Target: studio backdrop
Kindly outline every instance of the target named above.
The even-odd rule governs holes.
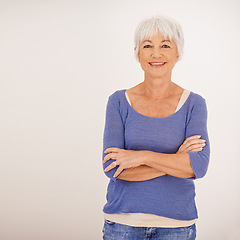
[[[159,0],[118,0],[58,0],[39,1],[21,0],[0,0],[0,9],[0,159],[0,240],[98,240],[102,238],[103,215],[102,208],[106,201],[105,197],[108,180],[102,170],[102,142],[107,98],[117,90],[130,88],[143,81],[143,73],[139,64],[134,58],[133,41],[135,28],[143,19],[159,14],[171,17],[181,23],[185,37],[185,49],[183,59],[176,64],[173,74],[173,81],[183,87],[201,95],[206,99],[208,110],[208,127],[211,144],[211,156],[208,174],[202,179],[196,180],[197,204],[199,212],[199,219],[197,223],[198,240],[235,240],[239,238],[240,215],[239,160],[240,112],[240,70],[239,66],[240,46],[240,2],[236,0],[221,1]]]

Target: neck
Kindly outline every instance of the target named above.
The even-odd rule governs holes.
[[[153,78],[145,75],[145,78],[142,84],[142,89],[144,93],[147,97],[154,99],[159,99],[167,97],[173,94],[173,89],[175,84],[171,81],[171,76],[167,78]]]

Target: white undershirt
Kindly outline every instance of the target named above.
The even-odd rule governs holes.
[[[104,213],[104,218],[107,220],[118,223],[131,226],[138,227],[162,227],[169,228],[186,227],[191,225],[195,223],[196,219],[191,220],[187,221],[173,219],[160,216],[152,214],[136,213],[126,213],[112,214],[108,214]],[[177,112],[183,105],[187,99],[190,93],[191,92],[185,89],[184,89],[175,112]],[[128,101],[131,106],[131,103],[126,91],[125,92],[126,98]]]
[[[177,107],[175,111],[176,112],[180,109],[187,99],[190,93],[190,91],[185,89],[184,90],[182,94]],[[131,107],[131,103],[128,95],[126,91],[125,90],[125,94],[126,98],[130,105]]]

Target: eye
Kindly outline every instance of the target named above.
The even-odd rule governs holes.
[[[170,46],[166,45],[161,46],[164,48],[170,48]]]
[[[146,45],[142,48],[151,48],[153,46],[149,45]]]

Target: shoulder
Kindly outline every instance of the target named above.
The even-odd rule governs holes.
[[[188,111],[192,117],[192,115],[195,115],[199,117],[199,118],[203,118],[203,116],[207,115],[207,107],[205,98],[199,94],[194,92],[191,92],[188,106]]]
[[[125,125],[125,122],[128,115],[128,104],[127,100],[125,96],[125,90],[127,89],[121,89],[123,90],[118,90],[114,92],[109,96],[108,101],[108,106],[110,106],[116,111],[119,113],[122,120]]]
[[[110,95],[109,98],[108,98],[111,103],[117,107],[119,107],[124,98],[125,90],[127,89],[123,89],[121,90],[117,90]]]
[[[200,105],[205,104],[206,101],[204,97],[197,93],[191,91],[190,94],[190,100],[191,104],[195,105],[199,105],[200,103]]]

